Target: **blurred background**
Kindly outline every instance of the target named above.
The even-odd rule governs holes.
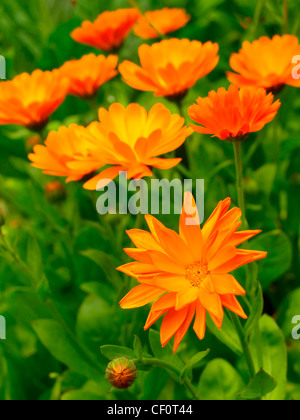
[[[55,178],[43,175],[28,165],[27,154],[33,146],[32,133],[24,128],[5,126],[0,128],[0,207],[7,217],[3,230],[16,256],[8,255],[0,246],[0,312],[7,320],[7,340],[0,342],[0,399],[20,399],[184,399],[190,396],[165,372],[157,368],[150,372],[140,372],[137,382],[129,391],[107,393],[110,389],[103,376],[108,361],[100,352],[99,346],[110,344],[132,348],[133,334],[139,335],[146,352],[150,350],[148,335],[142,330],[149,307],[126,312],[119,309],[118,302],[133,283],[117,272],[114,268],[128,261],[121,249],[130,244],[124,230],[135,226],[137,222],[133,216],[111,216],[98,218],[95,207],[96,196],[83,190],[80,184],[62,185],[57,197],[48,197],[46,185]],[[269,251],[269,258],[258,264],[258,273],[265,295],[265,313],[273,317],[281,328],[278,340],[287,346],[281,346],[282,358],[278,358],[279,378],[287,391],[287,398],[300,398],[300,342],[291,340],[291,318],[300,314],[299,224],[300,190],[300,97],[297,88],[287,87],[280,95],[282,106],[276,120],[259,133],[249,136],[244,148],[248,218],[251,229],[262,229],[264,233],[251,242],[251,248]],[[23,72],[31,72],[35,69],[50,70],[58,67],[66,61],[97,50],[73,42],[69,34],[85,20],[93,20],[104,10],[131,6],[126,0],[0,0],[0,54],[7,59],[7,80]],[[239,50],[243,41],[276,34],[290,33],[299,36],[300,26],[299,2],[276,0],[172,0],[168,1],[142,0],[136,3],[144,11],[165,7],[184,7],[192,17],[191,23],[172,35],[176,37],[218,42],[220,46],[220,64],[208,77],[199,81],[184,100],[184,112],[199,96],[206,96],[210,90],[229,85],[225,73],[229,68],[230,55]],[[211,330],[203,342],[199,342],[192,330],[184,341],[178,358],[188,359],[197,352],[211,348],[209,360],[217,359],[207,372],[203,362],[195,372],[194,378],[205,399],[234,399],[244,382],[244,366],[234,348],[228,349],[216,331]],[[204,136],[195,135],[189,140],[190,172],[193,179],[205,179],[205,218],[209,215],[219,201],[231,195],[236,205],[235,178],[232,146]],[[98,95],[98,105],[106,107],[115,101],[125,105],[135,101],[149,109],[157,101],[152,94],[133,91],[118,77],[103,86]],[[68,97],[51,119],[48,130],[72,123],[86,124],[96,118],[96,112],[90,109],[90,104],[78,98]],[[126,58],[138,62],[137,49],[144,42],[131,33],[120,53],[120,61]],[[171,228],[178,227],[178,216],[161,216],[161,220]],[[288,348],[288,379],[280,366]],[[237,275],[242,284],[246,275],[242,268]],[[157,171],[157,177],[169,177],[171,173]],[[177,108],[162,98],[163,103],[175,112]],[[171,176],[182,176],[176,171]],[[229,339],[234,343],[236,336]]]

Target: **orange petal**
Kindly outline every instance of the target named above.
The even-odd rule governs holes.
[[[130,291],[120,302],[120,306],[124,309],[128,309],[141,307],[146,305],[162,295],[163,291],[154,287],[142,284],[142,285],[137,286]]]

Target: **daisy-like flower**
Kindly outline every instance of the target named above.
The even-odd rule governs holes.
[[[0,87],[0,125],[11,124],[18,124],[23,125],[29,128],[38,129],[43,127],[47,122],[52,113],[61,105],[67,95],[69,84],[68,80],[62,78],[58,70],[44,72],[40,70],[36,70],[31,74],[24,73],[17,76],[11,81],[1,82]]]
[[[94,172],[98,167],[98,163],[88,159],[91,157],[89,150],[93,147],[94,138],[90,138],[86,128],[73,124],[68,127],[60,127],[58,131],[51,131],[48,136],[45,142],[45,145],[37,145],[33,148],[34,153],[28,155],[29,160],[32,162],[32,166],[43,170],[45,174],[56,176],[67,177],[66,182],[77,181],[81,180],[86,175]],[[68,165],[76,159],[82,159],[82,163],[80,167],[73,169]]]
[[[124,40],[128,35],[134,25],[137,21],[140,15],[139,11],[133,7],[129,9],[119,9],[115,11],[106,11],[99,15],[95,22],[84,21],[80,27],[76,29],[71,33],[71,37],[76,41],[83,44],[109,52],[120,48]]]
[[[85,98],[94,96],[99,88],[107,81],[115,77],[118,73],[117,69],[118,57],[113,55],[106,57],[103,55],[96,56],[95,54],[84,55],[80,60],[72,60],[65,63],[59,70],[62,76],[68,79],[70,83],[68,94]]]
[[[197,104],[192,105],[189,109],[189,117],[200,125],[190,125],[194,130],[200,133],[209,134],[222,140],[242,140],[250,133],[259,131],[268,123],[272,121],[276,115],[278,110],[281,105],[279,100],[273,102],[274,97],[271,93],[267,94],[266,90],[262,88],[245,87],[240,89],[232,84],[227,92],[225,88],[221,88],[216,92],[212,90],[207,98],[198,98]]]
[[[191,18],[184,9],[172,8],[164,8],[161,10],[149,11],[145,13],[145,16],[141,16],[138,21],[134,28],[134,33],[138,36],[144,39],[151,39],[158,38],[161,34],[165,35],[169,33],[173,32],[183,27],[188,23]]]
[[[237,73],[229,72],[227,74],[229,81],[239,87],[250,86],[262,87],[274,93],[281,90],[286,85],[290,85],[300,87],[300,80],[293,79],[292,75],[293,67],[292,60],[295,55],[300,55],[300,46],[297,37],[290,35],[284,35],[282,36],[276,35],[271,39],[267,37],[263,37],[253,42],[245,41],[241,50],[231,56],[230,62],[231,68]]]
[[[103,169],[100,173],[85,183],[83,187],[91,191],[105,186],[112,180],[118,176],[120,172],[126,171],[128,179],[139,179],[152,175],[152,168],[168,169],[177,165],[182,159],[166,159],[157,157],[175,150],[183,144],[188,136],[192,134],[192,129],[185,127],[185,119],[176,114],[172,115],[168,109],[162,104],[157,104],[148,112],[138,104],[132,104],[125,108],[119,104],[112,104],[107,112],[103,107],[99,111],[100,122],[94,122],[89,127],[85,128],[74,125],[68,128],[62,128],[57,132],[50,133],[45,146],[36,146],[33,154],[29,155],[29,159],[33,162],[33,166],[44,170],[46,174],[61,176],[67,176],[67,182],[79,180],[96,171]]]
[[[167,228],[152,216],[145,216],[151,233],[141,230],[132,230],[127,233],[137,248],[125,249],[126,254],[138,261],[117,268],[122,272],[137,279],[140,284],[131,290],[120,303],[122,308],[128,309],[141,307],[155,301],[146,322],[145,329],[150,328],[160,317],[164,316],[161,328],[161,342],[164,347],[175,335],[174,354],[195,317],[194,324],[194,330],[200,340],[204,339],[206,327],[206,317],[208,313],[218,328],[221,329],[224,315],[224,308],[228,309],[244,319],[248,318],[235,296],[245,295],[245,291],[231,273],[241,266],[266,257],[266,252],[238,249],[237,246],[257,235],[260,231],[237,231],[240,225],[241,210],[237,208],[229,209],[231,202],[230,198],[220,202],[202,229],[199,224],[187,222],[195,210],[195,206],[191,193],[187,193],[180,221],[180,230],[179,234]]]
[[[219,60],[218,53],[219,46],[210,42],[203,44],[198,41],[191,41],[187,39],[173,39],[162,41],[151,46],[147,45],[142,45],[139,49],[139,55],[141,63],[141,67],[130,61],[125,61],[119,65],[119,70],[128,85],[138,90],[154,92],[157,97],[163,96],[173,100],[177,100],[183,98],[186,94],[189,88],[195,85],[198,80],[211,72],[216,66]]]

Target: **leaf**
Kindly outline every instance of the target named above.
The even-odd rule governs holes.
[[[207,318],[207,325],[211,333],[215,335],[216,338],[232,350],[236,354],[240,356],[242,353],[242,349],[240,345],[240,341],[235,329],[233,327],[231,322],[228,317],[226,313],[224,315],[224,319],[221,331],[219,330],[209,316]]]
[[[134,352],[138,360],[142,360],[143,358],[143,349],[141,341],[138,336],[134,336]]]
[[[282,333],[275,321],[271,317],[264,315],[260,320],[259,324],[261,339],[260,337],[261,345],[258,341],[257,334],[252,337],[250,341],[250,349],[254,359],[254,361],[257,371],[262,368],[278,383],[278,386],[263,399],[268,400],[284,400],[286,395],[287,373],[287,351],[284,338]],[[262,348],[263,367],[259,364],[257,352],[258,348]]]
[[[104,399],[102,397],[92,393],[80,390],[72,390],[74,391],[70,391],[64,394],[63,395],[61,398],[62,401],[100,401]]]
[[[55,358],[76,372],[94,380],[98,381],[101,373],[88,356],[78,343],[69,335],[65,331],[58,322],[48,319],[41,319],[33,322],[32,324],[35,331],[42,343]]]
[[[248,319],[244,329],[245,334],[246,338],[248,338],[252,331],[252,330],[259,321],[262,315],[264,306],[264,301],[262,289],[260,285],[259,284],[259,288],[258,293],[255,300]]]
[[[208,351],[200,352],[198,353],[189,360],[181,372],[181,377],[182,377],[187,374],[189,370],[199,363],[210,353],[210,349],[206,350]]]
[[[204,400],[213,401],[221,401],[236,400],[238,399],[238,395],[244,387],[243,381],[238,372],[226,361],[222,359],[215,359],[208,364],[202,373],[199,384],[198,389],[200,397]]]
[[[132,360],[136,358],[135,352],[132,349],[124,347],[112,345],[105,345],[100,347],[101,352],[107,359],[111,360],[122,357],[126,357]]]
[[[271,194],[273,187],[275,179],[277,168],[276,164],[269,163],[264,165],[256,171],[253,175],[254,180],[257,181],[257,185],[259,186],[259,189],[269,196]]]
[[[292,256],[293,252],[290,238],[284,233],[278,230],[276,230],[259,236],[251,241],[251,248],[260,251],[264,251],[268,252],[268,256],[264,259],[257,262],[259,271],[258,272],[258,277],[264,291],[271,283],[278,279],[290,268],[292,261]]]
[[[259,399],[265,396],[273,391],[277,386],[277,382],[267,373],[262,369],[251,379],[251,380],[245,391],[240,394],[240,397],[247,400],[254,400]]]

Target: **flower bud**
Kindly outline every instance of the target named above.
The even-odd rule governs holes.
[[[123,357],[121,358],[115,359],[108,364],[106,371],[106,379],[110,385],[118,389],[126,389],[132,386],[135,381],[137,377],[137,370],[135,364],[127,358]]]
[[[58,203],[64,201],[66,198],[66,190],[63,184],[59,181],[55,181],[48,183],[45,188],[45,196],[47,200],[51,203]]]
[[[40,135],[35,135],[27,139],[25,146],[26,151],[28,154],[33,152],[33,150],[36,145],[43,144],[42,139]]]

